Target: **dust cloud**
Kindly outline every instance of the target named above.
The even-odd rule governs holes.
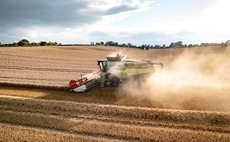
[[[122,50],[118,50],[120,51],[115,51],[108,54],[107,53],[107,57],[115,57],[119,54],[120,55],[125,55]]]
[[[165,62],[165,67],[163,70],[159,70],[144,80],[131,80],[126,84],[122,85],[118,92],[118,98],[120,98],[117,103],[124,101],[130,101],[131,105],[149,106],[159,108],[181,109],[196,110],[223,111],[230,112],[230,48],[218,47],[220,48],[208,47],[204,47],[202,48],[197,48],[185,49],[178,55],[172,56],[174,57]],[[173,55],[165,55],[170,57]],[[171,48],[166,50],[172,50]],[[178,50],[183,50],[181,49],[175,49]]]

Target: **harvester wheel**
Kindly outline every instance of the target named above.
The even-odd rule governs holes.
[[[113,78],[112,85],[112,87],[118,87],[119,85],[120,80],[117,78]]]
[[[119,84],[117,82],[113,82],[112,85],[113,87],[117,87]]]

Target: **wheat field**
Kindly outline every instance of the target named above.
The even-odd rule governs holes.
[[[212,47],[185,49],[173,49],[143,50],[127,48],[100,46],[80,46],[78,47],[28,47],[0,48],[0,127],[1,131],[0,136],[0,141],[39,141],[43,142],[48,141],[216,141],[230,141],[230,110],[229,83],[230,73],[228,61],[230,53],[228,48],[216,47]],[[140,83],[124,84],[117,88],[100,88],[96,87],[84,93],[77,94],[68,91],[68,83],[70,79],[76,79],[85,74],[97,70],[97,60],[118,52],[123,54],[127,54],[130,59],[138,59],[160,61],[164,62],[166,71],[162,71],[163,73],[158,76],[154,75],[147,80]],[[161,77],[164,72],[171,75],[166,78]],[[182,71],[179,76],[175,73]],[[187,76],[182,76],[185,71]],[[186,68],[191,67],[192,71]],[[187,58],[188,62],[184,62]]]

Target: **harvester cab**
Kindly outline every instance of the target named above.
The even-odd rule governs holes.
[[[77,80],[72,80],[69,82],[70,88],[71,91],[78,92],[84,92],[98,84],[101,86],[99,87],[104,87],[109,86],[116,87],[123,82],[131,78],[135,78],[138,77],[140,78],[147,75],[152,74],[156,71],[156,66],[159,65],[162,69],[165,65],[161,62],[155,62],[142,60],[130,59],[126,59],[126,54],[125,56],[118,54],[115,56],[110,56],[105,58],[107,59],[101,59],[97,61],[97,62],[99,69],[98,71],[86,75]]]
[[[123,70],[125,62],[125,60],[127,56],[123,56],[119,54],[115,55],[117,56],[111,56],[105,58],[107,59],[102,59],[97,61],[101,72],[100,83],[100,87],[110,86],[117,87],[121,82],[121,78],[119,78],[118,74]]]

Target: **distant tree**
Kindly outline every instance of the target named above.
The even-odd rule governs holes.
[[[54,42],[54,46],[57,46],[59,44],[56,42]]]
[[[127,47],[129,46],[124,43],[119,46],[123,47]]]
[[[183,41],[177,41],[174,46],[179,48],[182,47],[183,47],[182,42]]]
[[[102,40],[100,43],[100,45],[104,45],[105,44]]]
[[[193,45],[191,44],[189,44],[188,47],[193,47]]]
[[[147,45],[146,48],[146,50],[149,50],[150,49],[150,45]]]
[[[197,47],[199,46],[199,44],[195,44],[192,46]]]
[[[27,39],[23,39],[16,44],[19,46],[29,46],[30,44],[30,43]]]
[[[147,45],[146,44],[142,44],[141,47],[141,49],[146,50]]]
[[[207,43],[202,43],[199,45],[204,47],[205,46],[209,46],[211,44]]]
[[[230,46],[230,40],[227,40],[225,43],[226,48],[228,46]]]
[[[49,41],[47,44],[48,46],[52,46],[53,44],[53,43]]]
[[[128,43],[127,46],[131,48],[134,46],[130,43]]]
[[[33,42],[29,45],[34,46],[40,46],[40,44],[35,42]]]
[[[90,44],[91,46],[95,45],[94,42],[91,42]]]
[[[107,41],[106,44],[108,46],[118,46],[118,43],[113,41]]]
[[[169,47],[172,48],[173,48],[175,44],[176,43],[172,42]]]
[[[15,42],[14,41],[12,45],[15,47],[19,45]]]
[[[100,45],[100,43],[98,42],[96,42],[96,45]]]
[[[107,41],[105,45],[108,46],[110,46],[112,43],[112,41]]]
[[[9,44],[4,44],[1,46],[8,47],[9,47]]]
[[[175,43],[178,45],[182,45],[182,41],[179,41]]]
[[[57,42],[49,42],[44,45],[46,46],[56,46],[57,44]]]
[[[142,44],[140,48],[144,50],[149,50],[150,49],[150,45],[144,44],[143,45]]]
[[[47,42],[45,41],[41,41],[40,44],[40,46],[47,46]]]
[[[160,49],[162,47],[159,45],[155,45],[154,48],[156,49]]]
[[[219,45],[221,45],[221,47],[226,47],[225,43],[223,42]]]
[[[114,45],[112,46],[118,46],[119,45],[118,42],[114,42]]]
[[[174,43],[173,41],[170,45],[170,48],[179,48],[183,47],[182,41],[178,41]]]

